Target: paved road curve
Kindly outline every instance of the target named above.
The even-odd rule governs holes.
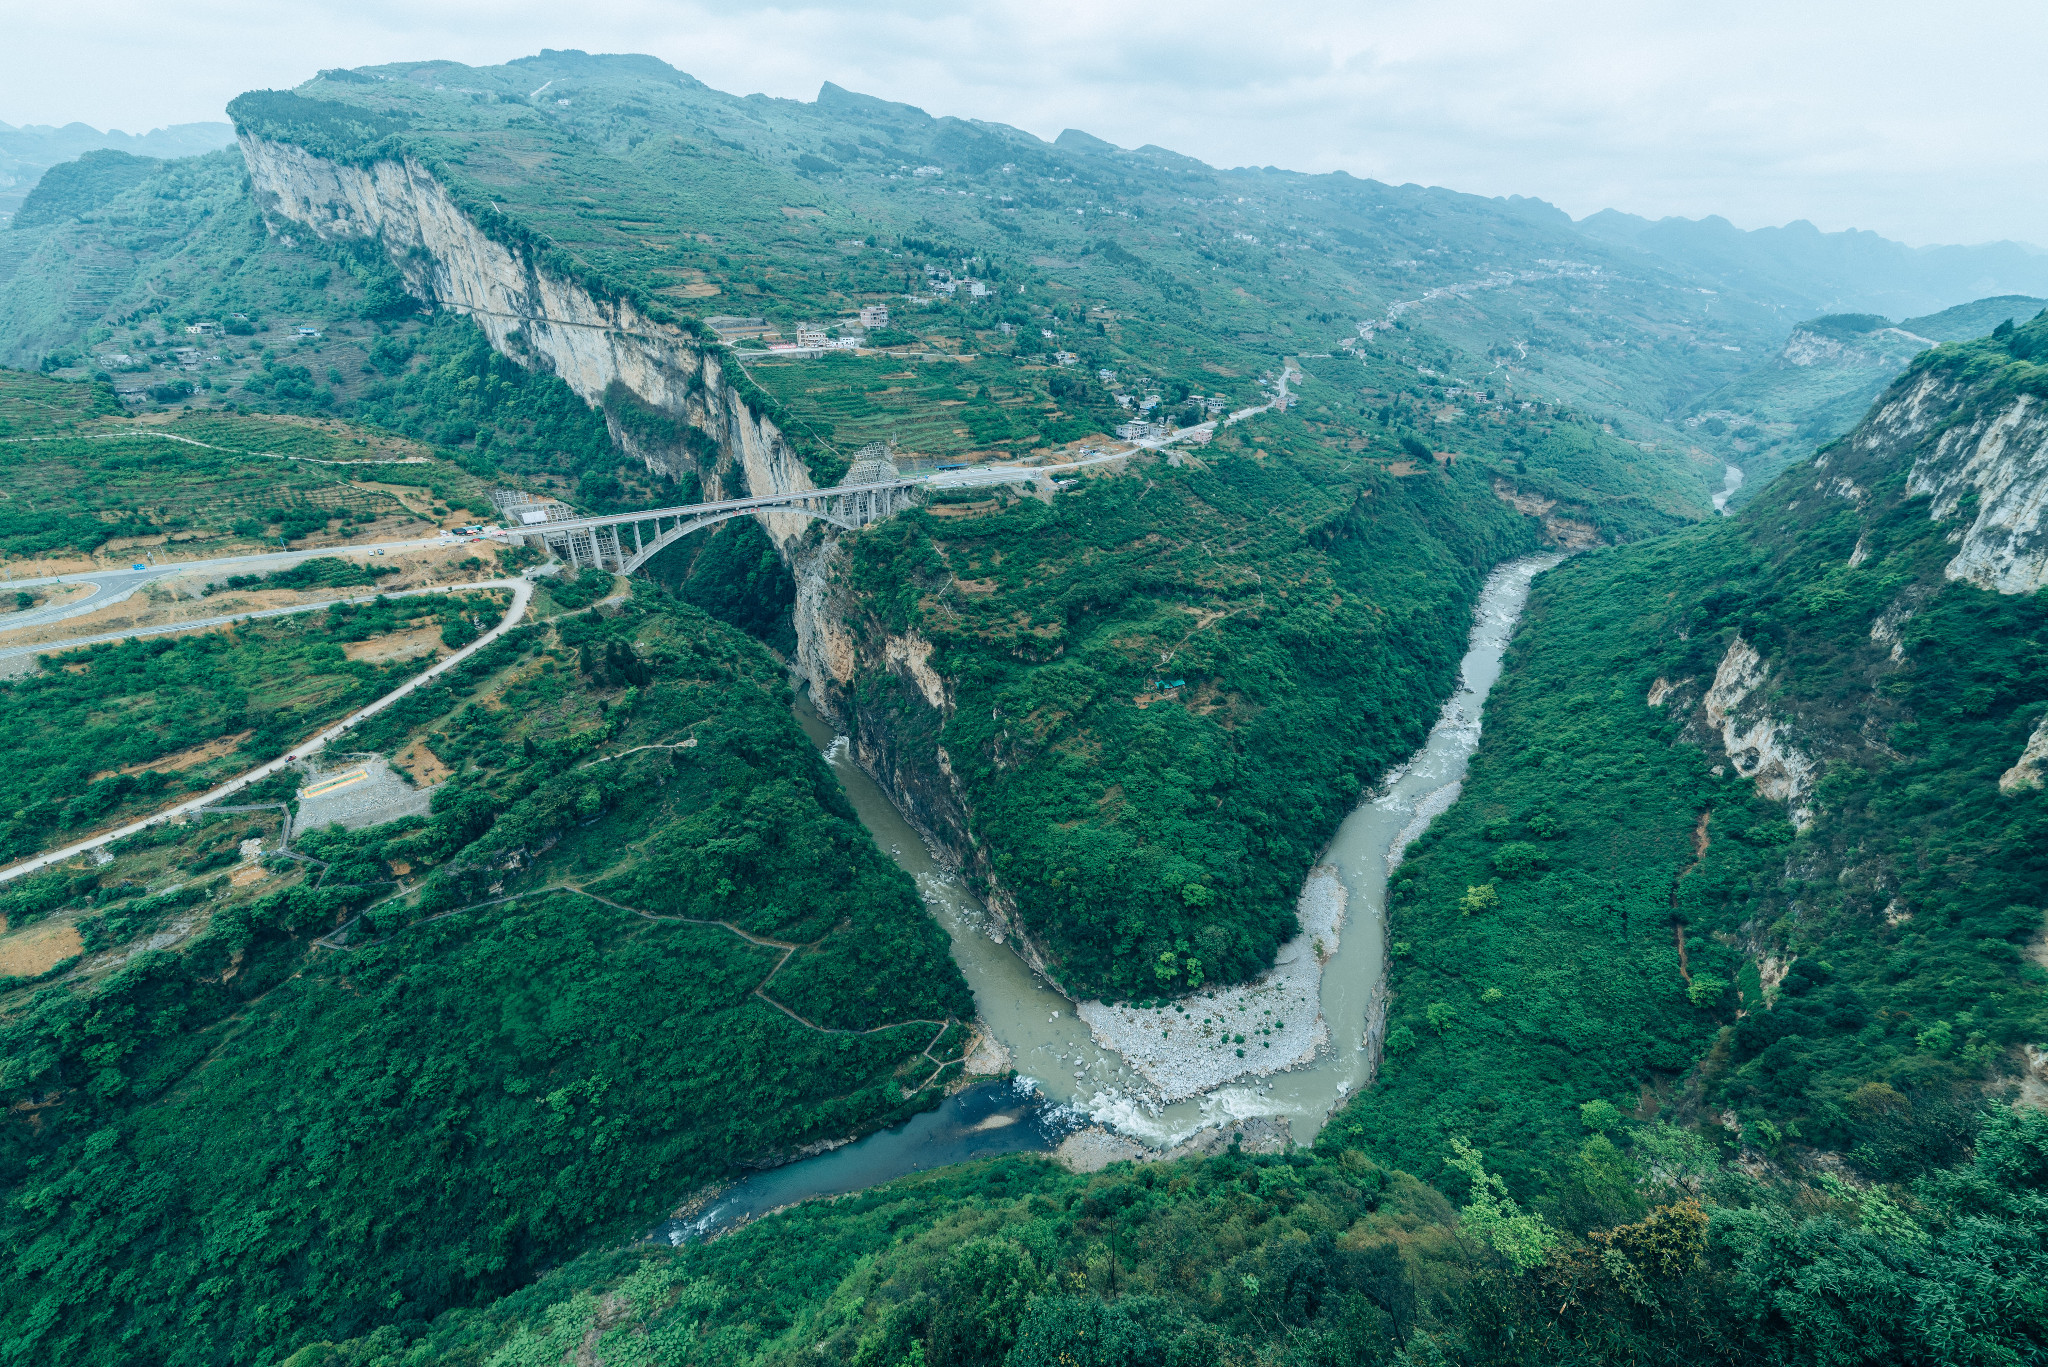
[[[129,629],[86,637],[11,646],[0,645],[0,662],[26,655],[52,654],[91,645],[148,636],[203,630],[244,621],[260,620],[324,610],[341,603],[369,603],[379,598],[397,599],[428,594],[454,593],[483,587],[503,581],[481,581],[474,583],[430,586],[379,593],[374,591],[313,602]]]
[[[494,579],[455,587],[465,589],[510,588],[514,599],[503,620],[480,638],[389,693],[291,749],[289,753],[256,768],[204,794],[119,828],[0,869],[0,883],[17,879],[137,833],[152,826],[195,812],[288,767],[293,761],[318,752],[360,722],[375,715],[491,643],[523,620],[535,585],[529,579]]]
[[[361,557],[383,551],[397,551],[458,545],[470,539],[443,534],[435,537],[295,551],[273,552],[199,560],[167,561],[140,569],[120,568],[64,574],[0,582],[0,593],[42,586],[86,584],[95,590],[78,600],[0,616],[0,633],[34,627],[98,611],[123,601],[143,586],[157,579],[197,570],[252,569],[278,569],[306,559],[329,557]]]

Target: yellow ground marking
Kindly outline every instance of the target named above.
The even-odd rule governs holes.
[[[301,800],[322,797],[338,789],[369,778],[366,768],[347,774],[321,783],[300,793]]]

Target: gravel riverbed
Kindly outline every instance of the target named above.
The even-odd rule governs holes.
[[[1122,1056],[1167,1103],[1192,1097],[1242,1077],[1267,1075],[1310,1062],[1329,1039],[1319,1008],[1323,961],[1336,951],[1346,912],[1347,893],[1334,868],[1319,865],[1306,880],[1296,908],[1302,932],[1279,948],[1272,969],[1249,983],[1197,992],[1155,1009],[1084,1001],[1076,1010],[1099,1045]]]

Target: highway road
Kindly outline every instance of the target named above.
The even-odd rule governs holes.
[[[194,813],[290,766],[293,761],[319,752],[360,722],[380,712],[492,643],[523,620],[535,586],[530,579],[492,579],[454,587],[463,589],[510,588],[514,599],[502,621],[475,641],[380,698],[296,746],[285,755],[253,769],[201,795],[121,827],[0,869],[0,883],[11,881],[130,836],[155,825]]]
[[[123,601],[154,580],[191,572],[254,572],[281,569],[305,559],[340,556],[361,558],[375,553],[459,545],[465,539],[442,533],[433,537],[296,551],[273,552],[208,559],[146,563],[142,570],[125,567],[29,578],[0,582],[0,594],[10,595],[21,590],[58,585],[90,584],[94,591],[79,599],[0,616],[0,634],[33,627],[92,613]]]
[[[366,602],[378,597],[395,599],[427,594],[459,592],[487,586],[501,581],[481,581],[474,583],[432,586],[379,593],[373,590],[354,595],[345,595],[319,601],[269,609],[228,614],[167,624],[138,627],[97,635],[46,642],[8,646],[0,643],[0,662],[26,655],[52,654],[85,646],[140,637],[204,630],[243,621],[260,620],[324,610],[341,603]]]
[[[0,635],[91,614],[121,602],[155,580],[197,572],[216,574],[274,571],[306,559],[340,556],[361,559],[376,553],[449,547],[471,540],[444,532],[431,537],[300,550],[145,564],[143,569],[127,567],[0,581],[0,594],[60,585],[89,585],[92,591],[79,599],[0,616]],[[1118,450],[1091,451],[1080,459],[1045,465],[981,465],[896,480],[575,519],[523,528],[494,529],[493,540],[516,540],[525,532],[563,533],[597,527],[761,508],[765,511],[800,498],[830,497],[861,492],[924,486],[937,489],[972,488],[1049,478],[1154,450],[1216,429],[1214,422],[1178,430],[1161,438],[1140,440]],[[1265,410],[1264,406],[1234,413],[1224,422],[1234,422]]]

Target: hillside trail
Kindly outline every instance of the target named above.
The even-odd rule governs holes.
[[[1710,847],[1708,827],[1711,817],[1711,810],[1701,813],[1693,832],[1694,859],[1674,877],[1669,899],[1681,978],[1689,989],[1692,985],[1683,923],[1678,914],[1678,899],[1681,883],[1703,862]]]
[[[568,893],[648,921],[719,928],[753,946],[782,951],[772,968],[748,993],[810,1031],[826,1035],[861,1036],[881,1034],[914,1026],[936,1027],[936,1032],[919,1053],[933,1064],[933,1071],[922,1081],[905,1089],[910,1096],[933,1084],[944,1069],[961,1058],[941,1058],[933,1053],[952,1028],[963,1023],[956,1018],[908,1018],[862,1029],[825,1026],[813,1021],[768,993],[775,978],[799,951],[819,949],[835,933],[848,928],[843,923],[812,942],[789,942],[753,933],[729,921],[652,912],[622,904],[571,882],[556,882],[444,911],[411,924],[408,929],[493,907],[557,893]],[[360,947],[344,938],[364,919],[363,912],[311,943],[316,948],[347,954]],[[410,893],[404,891],[365,909],[366,913]],[[385,937],[365,943],[381,943]]]

